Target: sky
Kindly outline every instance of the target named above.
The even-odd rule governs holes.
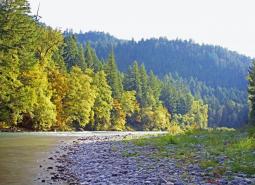
[[[249,56],[255,57],[255,0],[29,0],[31,5],[32,13],[36,13],[39,3],[40,3],[39,15],[42,17],[41,21],[55,28],[63,30],[69,28],[77,32],[81,31],[85,32],[90,31],[104,31],[118,38],[125,39],[132,39],[139,40],[142,38],[161,37],[166,37],[169,39],[191,39],[198,43],[219,45]]]

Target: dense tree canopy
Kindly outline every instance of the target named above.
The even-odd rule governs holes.
[[[126,71],[130,75],[135,75],[130,73],[130,66],[134,61],[138,61],[138,65],[144,64],[148,70],[152,70],[159,78],[163,79],[165,75],[171,74],[174,79],[178,81],[181,79],[191,91],[194,96],[201,99],[208,104],[209,126],[219,126],[238,127],[246,123],[248,118],[247,89],[247,74],[248,68],[251,62],[250,58],[228,50],[218,46],[196,44],[191,40],[168,40],[165,38],[141,40],[137,42],[133,40],[120,40],[108,34],[100,32],[83,33],[75,34],[81,44],[91,41],[91,45],[96,51],[100,59],[106,59],[108,54],[112,47],[115,51],[116,61],[121,71]],[[140,89],[136,95],[140,97]],[[129,88],[127,85],[125,88]]]
[[[250,107],[249,116],[249,122],[253,125],[255,125],[255,61],[253,61],[253,65],[251,67],[249,71],[249,78],[248,76],[249,84],[248,90],[249,96],[249,109]]]
[[[20,127],[28,129],[45,130],[69,130],[73,129],[104,130],[170,130],[173,126],[182,129],[190,127],[206,128],[208,107],[200,98],[204,96],[193,96],[190,91],[189,83],[182,79],[178,79],[168,75],[162,80],[156,76],[152,70],[148,72],[146,61],[143,65],[138,61],[133,61],[128,67],[127,72],[121,72],[116,62],[115,52],[120,52],[116,48],[116,39],[112,38],[108,40],[112,45],[112,49],[107,53],[108,57],[105,61],[99,59],[95,51],[88,42],[82,43],[77,42],[77,35],[59,32],[39,22],[38,17],[30,15],[30,10],[26,0],[5,0],[0,3],[0,83],[0,128],[7,127]],[[126,52],[127,57],[133,52]]]

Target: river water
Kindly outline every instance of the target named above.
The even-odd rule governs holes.
[[[138,135],[153,134],[157,134],[160,132],[46,132],[12,133],[0,133],[0,185],[26,185],[41,184],[37,179],[40,174],[40,164],[44,164],[47,160],[51,152],[61,143],[67,142],[79,137],[84,136],[91,136],[96,135],[107,136],[112,135],[133,134]]]

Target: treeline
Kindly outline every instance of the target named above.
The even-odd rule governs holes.
[[[255,128],[255,60],[254,60],[251,67],[250,66],[248,80],[249,82],[248,91],[249,97],[248,95],[249,109],[249,121],[250,125],[251,125]],[[254,129],[252,131],[253,133],[253,137],[255,137],[255,129]]]
[[[243,124],[248,122],[248,111],[247,100],[248,96],[247,91],[239,90],[235,88],[217,87],[213,88],[207,85],[203,82],[193,78],[185,79],[181,77],[177,74],[174,74],[172,78],[177,82],[185,84],[191,92],[193,96],[199,99],[203,99],[203,100],[208,106],[208,122],[210,123],[210,127],[223,127],[225,126],[233,128],[243,126]]]
[[[145,65],[148,70],[153,70],[162,80],[165,75],[171,74],[176,81],[180,80],[186,83],[194,96],[202,99],[209,107],[208,113],[209,115],[209,126],[221,126],[236,127],[243,126],[248,121],[247,86],[247,79],[249,65],[251,64],[251,59],[247,57],[218,46],[196,44],[191,40],[169,40],[165,38],[140,40],[141,41],[127,40],[120,40],[108,34],[100,32],[83,33],[75,34],[78,39],[79,43],[84,44],[89,41],[98,54],[99,58],[106,59],[109,51],[114,47],[116,57],[116,61],[121,71],[127,71],[129,65],[135,60]],[[66,34],[71,33],[68,30]]]
[[[20,127],[38,130],[68,130],[75,129],[98,130],[171,130],[191,127],[202,128],[207,127],[207,119],[208,106],[198,99],[193,97],[184,84],[174,81],[172,77],[167,75],[161,81],[152,71],[148,73],[144,65],[140,65],[136,62],[129,66],[128,70],[125,74],[119,71],[115,61],[113,48],[105,61],[99,59],[88,42],[85,47],[77,42],[75,36],[69,34],[65,36],[60,32],[41,23],[38,16],[31,16],[29,4],[26,0],[6,0],[0,2],[0,120],[0,127]]]

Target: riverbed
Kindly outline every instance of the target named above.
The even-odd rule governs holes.
[[[155,134],[164,133],[162,132],[97,132],[92,132],[86,131],[84,132],[40,132],[6,133],[0,133],[0,185],[4,185],[8,184],[19,185],[45,184],[44,179],[48,175],[45,169],[52,161],[48,159],[50,155],[54,152],[62,145],[64,145],[80,137],[89,136],[105,136],[120,135],[133,134],[138,135]]]

